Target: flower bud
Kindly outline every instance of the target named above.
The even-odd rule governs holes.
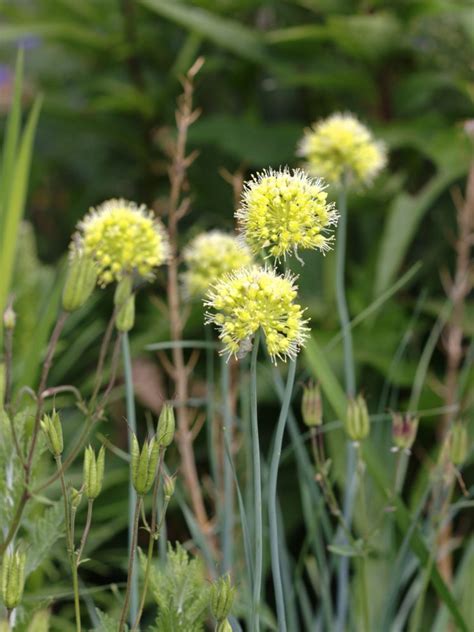
[[[225,575],[214,582],[211,587],[210,596],[210,608],[213,615],[217,620],[219,622],[226,620],[231,610],[234,598],[235,590],[231,583],[230,575]]]
[[[468,454],[468,435],[466,425],[461,422],[455,422],[452,427],[450,434],[450,457],[453,464],[459,466],[463,464]]]
[[[119,332],[125,333],[131,330],[134,324],[135,316],[135,296],[132,294],[118,309],[116,319],[116,327]]]
[[[121,307],[128,300],[132,293],[133,285],[131,276],[127,275],[122,278],[118,283],[114,295],[114,306]]]
[[[82,489],[78,490],[73,487],[72,486],[70,493],[70,499],[71,505],[73,509],[77,509],[79,506],[81,502],[83,493]]]
[[[176,478],[175,476],[171,476],[171,477],[165,474],[164,477],[163,488],[165,499],[165,500],[169,501],[173,495],[175,490],[175,484]]]
[[[11,304],[9,304],[6,308],[3,315],[3,322],[5,329],[12,330],[15,328],[16,322],[16,314]]]
[[[63,442],[63,438],[62,427],[59,415],[54,409],[51,416],[45,414],[40,423],[45,436],[48,448],[55,457],[61,456],[64,447]]]
[[[88,256],[78,246],[73,246],[70,257],[66,279],[63,291],[62,302],[63,309],[68,312],[74,311],[83,306],[94,290],[97,280],[97,270],[95,262]]]
[[[173,407],[167,403],[163,405],[158,422],[156,435],[158,443],[161,448],[167,448],[172,442],[174,437],[175,427],[175,420]]]
[[[104,471],[105,450],[103,446],[100,449],[97,458],[92,447],[90,445],[85,449],[84,456],[84,468],[83,472],[84,482],[84,490],[88,499],[93,500],[99,495],[102,488]]]
[[[309,427],[321,426],[322,422],[322,405],[321,394],[319,384],[310,384],[304,387],[303,392],[301,412],[304,423]]]
[[[415,440],[419,422],[418,418],[413,416],[409,413],[401,414],[403,413],[392,413],[392,435],[394,444],[398,449],[409,450],[412,446]]]
[[[233,632],[232,627],[228,619],[224,619],[224,620],[220,622],[217,628],[217,632]]]
[[[50,611],[43,609],[35,612],[27,629],[27,632],[49,632]]]
[[[155,437],[150,440],[145,440],[141,453],[136,435],[133,434],[131,455],[132,459],[132,482],[138,495],[142,496],[149,491],[155,478],[160,449]]]
[[[1,590],[3,602],[8,611],[17,607],[20,603],[22,598],[24,586],[24,579],[26,559],[26,554],[17,550],[12,553],[6,552],[3,557],[2,567]]]
[[[369,434],[370,428],[370,422],[366,402],[363,396],[361,394],[354,398],[349,398],[345,422],[345,429],[348,435],[354,442],[358,442],[364,439]]]

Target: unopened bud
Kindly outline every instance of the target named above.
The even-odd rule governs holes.
[[[304,387],[303,393],[301,410],[304,423],[309,427],[321,426],[322,422],[322,405],[321,394],[319,384],[311,384]]]
[[[228,619],[225,619],[219,623],[217,628],[217,632],[233,632],[232,627]]]
[[[419,419],[413,416],[409,413],[392,413],[392,435],[395,446],[399,449],[408,450],[412,447],[416,437]]]
[[[345,429],[348,435],[353,441],[358,442],[366,438],[370,430],[370,423],[366,401],[362,395],[359,395],[355,398],[349,398],[345,422]]]
[[[4,327],[9,330],[13,330],[15,328],[16,322],[16,314],[11,304],[9,304],[5,310],[3,315],[3,319]]]
[[[114,302],[115,306],[121,307],[128,299],[132,295],[133,284],[131,276],[127,275],[120,280],[117,285],[114,295]]]
[[[119,332],[125,333],[129,331],[133,328],[135,317],[135,296],[132,294],[118,309],[116,319],[116,327]]]
[[[98,497],[102,488],[104,472],[105,450],[103,446],[100,448],[97,458],[92,447],[88,446],[85,450],[84,455],[84,467],[83,471],[84,483],[84,490],[88,499],[93,500]]]
[[[64,447],[63,442],[63,438],[62,427],[59,415],[54,409],[51,416],[45,414],[40,423],[45,436],[47,445],[52,454],[57,457],[61,455]]]
[[[73,509],[77,509],[79,506],[81,502],[83,493],[82,489],[78,490],[76,488],[72,487],[70,493],[70,497],[71,505]]]
[[[167,403],[163,405],[158,422],[156,435],[159,446],[166,449],[173,441],[175,429],[175,419],[173,407]]]
[[[23,593],[26,558],[26,554],[18,550],[11,553],[4,553],[2,565],[2,576],[1,589],[3,602],[7,610],[11,610],[19,605],[21,601]]]
[[[231,610],[233,604],[235,589],[231,583],[230,575],[225,575],[214,582],[211,587],[210,596],[210,608],[213,615],[219,623],[226,620]]]
[[[466,425],[461,422],[455,422],[452,427],[450,434],[450,457],[453,464],[459,466],[463,464],[468,454],[468,435]]]
[[[30,623],[27,629],[27,632],[49,632],[50,611],[43,609],[42,610],[36,611],[32,618]]]
[[[77,246],[73,246],[69,261],[66,279],[63,291],[62,302],[63,309],[68,312],[74,311],[83,306],[94,290],[97,280],[97,270],[96,265],[92,258],[85,254],[83,250]]]
[[[175,490],[175,485],[176,477],[174,476],[169,476],[165,474],[164,476],[163,487],[164,494],[165,498],[165,500],[169,501],[173,495]]]
[[[143,496],[149,491],[155,479],[160,449],[155,437],[150,440],[145,440],[141,452],[136,435],[133,435],[132,442],[131,456],[132,480],[133,485],[138,495]]]

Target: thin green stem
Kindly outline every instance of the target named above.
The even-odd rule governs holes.
[[[124,366],[128,431],[128,446],[130,454],[132,440],[132,435],[137,433],[136,420],[136,416],[130,348],[128,334],[124,333],[122,339],[122,353]],[[139,595],[138,588],[138,576],[136,566],[132,560],[131,570],[129,574],[130,610],[130,622],[132,625],[137,616]],[[137,496],[132,483],[132,478],[130,475],[129,486],[128,517],[128,537],[129,547],[131,547],[133,541],[134,523],[134,508],[137,502]]]
[[[260,339],[260,332],[257,332],[254,339],[251,358],[250,373],[251,422],[253,466],[254,504],[255,569],[252,602],[251,632],[259,632],[260,628],[260,613],[259,615],[262,576],[263,554],[263,534],[261,472],[258,421],[257,365],[258,351]]]
[[[234,495],[232,465],[228,459],[232,458],[233,430],[233,416],[230,401],[230,370],[229,363],[223,359],[221,367],[221,373],[223,416],[223,446],[227,443],[229,447],[229,457],[230,458],[226,458],[225,447],[223,448],[224,490],[224,500],[222,528],[222,545],[223,551],[222,572],[225,573],[231,571],[233,560],[233,540],[234,518]]]
[[[118,632],[123,632],[126,619],[128,614],[132,588],[133,577],[135,565],[135,558],[138,533],[138,528],[140,513],[142,498],[141,496],[137,496],[134,510],[132,530],[132,536],[130,544],[128,570],[126,591],[121,613],[118,629]]]
[[[279,632],[286,632],[287,628],[281,571],[279,552],[277,508],[277,492],[278,472],[281,454],[283,438],[293,389],[296,369],[296,358],[290,361],[286,386],[277,426],[270,467],[268,497],[269,495],[268,508],[272,569],[278,620],[278,626]]]
[[[79,566],[87,539],[89,534],[92,518],[93,505],[94,499],[88,499],[88,505],[86,521],[79,549],[77,553],[76,560],[76,566]]]

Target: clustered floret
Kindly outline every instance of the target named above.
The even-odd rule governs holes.
[[[268,351],[273,361],[278,357],[284,360],[295,357],[307,336],[307,322],[304,318],[304,310],[295,301],[297,290],[294,278],[290,274],[278,275],[273,269],[251,266],[229,274],[217,281],[208,293],[205,305],[210,308],[206,315],[206,322],[215,324],[219,330],[219,337],[224,345],[225,351],[229,356],[240,356],[251,348],[253,337],[260,328],[263,332]]]

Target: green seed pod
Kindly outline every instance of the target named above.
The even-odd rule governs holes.
[[[35,613],[27,629],[27,632],[49,632],[50,611],[43,609],[36,612]]]
[[[132,294],[133,285],[132,278],[127,275],[120,280],[117,285],[114,295],[114,305],[119,307],[123,306]]]
[[[149,491],[155,479],[160,449],[155,437],[150,440],[145,440],[140,454],[138,439],[133,434],[131,455],[132,459],[132,483],[138,495],[143,496]]]
[[[116,327],[119,332],[125,333],[129,331],[133,328],[135,317],[135,296],[132,294],[123,304],[118,310],[116,318]]]
[[[322,415],[322,405],[321,394],[319,384],[310,384],[309,386],[305,386],[303,392],[301,412],[304,423],[309,427],[321,426],[323,420]]]
[[[68,312],[72,312],[83,306],[94,290],[97,280],[97,269],[94,261],[89,257],[78,247],[74,246],[71,252],[66,279],[63,291],[62,300],[63,309]]]
[[[89,446],[85,449],[84,456],[84,467],[83,471],[84,483],[84,490],[87,498],[93,500],[99,495],[102,488],[104,472],[105,450],[103,446],[100,448],[97,459],[93,447]]]
[[[218,622],[224,621],[228,616],[231,610],[233,604],[235,589],[232,585],[229,575],[225,575],[212,584],[210,594],[210,608],[213,615]]]
[[[7,610],[11,610],[19,605],[21,601],[23,593],[26,558],[26,554],[17,550],[12,553],[5,552],[2,564],[2,572],[1,591],[4,604]]]
[[[392,435],[395,446],[400,449],[409,450],[412,446],[415,440],[417,432],[419,420],[415,417],[408,413],[404,414],[400,413],[392,413]]]
[[[163,487],[164,494],[165,498],[165,500],[169,501],[173,495],[175,490],[175,484],[176,478],[175,476],[171,476],[171,477],[165,474],[164,476]]]
[[[357,398],[349,398],[345,422],[345,429],[348,435],[353,441],[358,442],[367,437],[370,431],[370,422],[366,403],[364,397],[358,394]]]
[[[64,446],[63,441],[62,425],[58,413],[54,409],[51,416],[45,414],[40,423],[45,436],[48,448],[54,456],[58,457],[62,454]]]
[[[460,421],[453,424],[450,435],[450,457],[453,464],[459,466],[463,464],[468,454],[468,435],[466,425]]]
[[[225,619],[219,623],[217,628],[217,632],[232,632],[232,627],[228,619]]]
[[[156,435],[158,443],[161,448],[166,448],[172,443],[175,431],[175,419],[173,407],[169,404],[164,404],[161,411],[158,422]]]
[[[82,490],[78,490],[73,487],[72,486],[70,493],[70,497],[71,505],[73,509],[77,509],[79,506],[81,502],[83,493]]]

